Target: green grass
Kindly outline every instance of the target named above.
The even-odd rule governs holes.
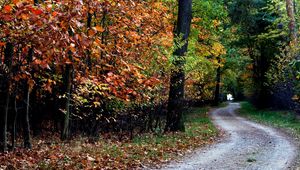
[[[171,142],[169,143],[175,142],[181,138],[187,137],[186,136],[190,137],[203,136],[201,135],[208,136],[213,136],[217,135],[218,132],[216,128],[213,124],[208,116],[209,107],[195,107],[197,108],[192,108],[187,111],[184,115],[185,125],[185,132],[176,134],[157,134],[156,135],[152,134],[144,135],[136,137],[133,140],[134,143],[140,144],[151,143],[155,143],[160,144],[166,142]]]
[[[284,111],[264,110],[260,110],[256,109],[253,105],[248,102],[242,102],[241,105],[241,110],[240,108],[239,112],[241,115],[259,122],[269,124],[269,125],[285,129],[290,131],[298,136],[300,136],[300,120],[296,118],[295,114],[289,111]]]
[[[185,115],[185,121],[186,129],[185,134],[191,137],[194,137],[198,135],[211,136],[212,136],[216,135],[218,131],[211,121],[207,114],[209,110],[209,108],[208,107],[204,107],[202,108],[193,108],[188,111]]]
[[[165,159],[173,158],[179,153],[183,153],[189,150],[194,148],[212,143],[218,135],[218,131],[211,121],[208,115],[209,107],[204,107],[202,108],[192,108],[186,111],[184,115],[185,125],[185,132],[168,133],[158,134],[145,134],[134,138],[131,145],[146,146],[148,154],[146,155],[134,155],[138,157],[144,156],[142,157],[162,157]]]

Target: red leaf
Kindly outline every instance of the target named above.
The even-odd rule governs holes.
[[[39,9],[31,9],[31,12],[36,15],[39,15],[43,13],[43,11]]]
[[[12,12],[12,7],[10,5],[6,5],[4,6],[4,10],[7,14],[8,13]]]
[[[3,46],[5,46],[6,43],[5,42],[1,42],[0,40],[0,47]]]
[[[59,14],[55,11],[53,12],[52,13],[53,18],[54,17],[58,15]]]

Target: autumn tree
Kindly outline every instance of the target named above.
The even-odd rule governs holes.
[[[115,123],[120,113],[142,105],[156,105],[165,101],[168,96],[164,93],[169,89],[165,84],[169,83],[168,58],[171,50],[169,50],[172,45],[172,27],[170,23],[172,16],[168,11],[169,9],[164,2],[149,1],[91,1],[87,2],[66,0],[62,1],[45,1],[41,4],[37,1],[16,1],[5,1],[0,13],[1,22],[0,27],[0,46],[5,52],[1,51],[1,60],[5,69],[2,78],[9,78],[10,81],[3,80],[1,103],[8,108],[19,108],[7,110],[14,112],[22,112],[22,122],[24,129],[24,146],[30,148],[30,130],[29,121],[33,123],[34,130],[38,128],[37,124],[43,124],[43,116],[50,116],[56,124],[60,122],[57,129],[60,129],[62,139],[67,139],[74,125],[70,120],[76,121],[83,125],[80,130],[87,131],[91,134],[98,135],[101,122]],[[12,126],[12,131],[16,131],[17,118],[11,125],[7,123],[7,113],[3,108],[3,125],[3,139],[7,134],[7,125]],[[5,100],[8,93],[12,100]],[[13,72],[8,67],[11,61]],[[135,117],[128,112],[126,116]],[[16,101],[7,104],[6,101]],[[16,140],[12,136],[12,143]],[[5,83],[10,82],[9,87]]]
[[[190,28],[192,16],[192,0],[178,0],[178,16],[175,34],[175,49],[174,54],[175,58],[174,63],[175,68],[171,71],[170,85],[170,89],[168,103],[168,110],[166,128],[167,131],[184,131],[183,115],[184,99],[184,93],[185,75],[184,70],[185,56],[187,52],[188,48],[188,37],[190,32]]]

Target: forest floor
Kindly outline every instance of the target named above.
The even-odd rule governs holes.
[[[182,157],[185,153],[190,153],[196,148],[209,145],[215,141],[220,134],[216,127],[213,124],[208,114],[209,108],[206,107],[202,108],[192,108],[188,110],[185,118],[185,122],[186,131],[175,133],[158,133],[135,134],[134,139],[125,139],[119,140],[120,136],[125,134],[115,133],[101,134],[101,139],[96,142],[91,142],[87,137],[75,137],[71,140],[66,142],[61,142],[58,135],[43,133],[43,136],[36,137],[32,139],[33,146],[32,150],[21,149],[21,140],[18,141],[18,146],[15,151],[0,154],[0,170],[5,169],[142,169],[149,166],[159,168],[162,164],[170,161],[177,157]]]
[[[235,113],[238,108],[240,108],[240,103],[231,103],[226,107],[217,109],[211,112],[211,116],[214,122],[219,128],[225,132],[225,137],[218,142],[203,149],[197,149],[194,153],[187,155],[181,160],[174,161],[167,165],[162,169],[223,169],[291,169],[296,169],[295,161],[298,154],[297,152],[298,148],[295,139],[289,136],[277,129],[273,128],[238,117]]]

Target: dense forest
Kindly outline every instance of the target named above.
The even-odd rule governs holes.
[[[126,0],[53,0],[49,1],[39,0],[0,0],[0,152],[10,152],[21,146],[30,149],[37,143],[31,142],[33,138],[42,138],[50,142],[57,135],[62,142],[72,140],[79,137],[86,137],[91,141],[98,141],[104,139],[106,134],[117,134],[119,140],[132,139],[137,135],[145,133],[160,134],[185,130],[184,119],[184,111],[192,106],[217,105],[226,99],[226,94],[232,94],[235,100],[249,100],[258,108],[290,109],[298,113],[300,108],[300,70],[298,36],[299,0]],[[23,140],[22,145],[17,145],[21,138]]]

